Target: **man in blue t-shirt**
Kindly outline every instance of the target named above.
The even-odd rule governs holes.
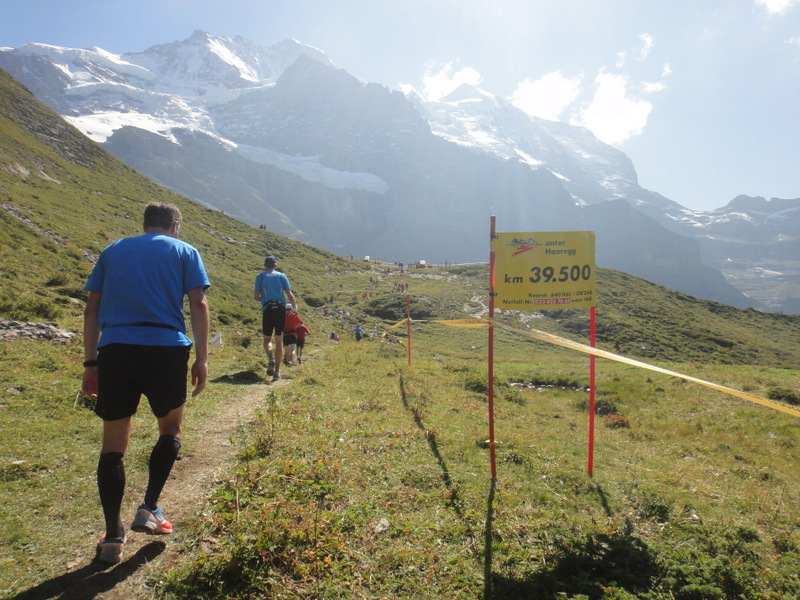
[[[105,519],[105,530],[98,545],[98,561],[113,564],[120,562],[126,537],[120,514],[125,487],[124,455],[130,440],[132,420],[144,393],[157,420],[160,436],[150,455],[147,491],[131,525],[132,530],[150,534],[172,533],[172,526],[158,505],[158,499],[178,455],[187,390],[187,374],[192,342],[187,336],[183,310],[184,295],[188,297],[196,361],[191,365],[192,396],[198,395],[205,387],[208,375],[207,352],[209,329],[209,310],[204,291],[210,286],[200,254],[193,246],[179,240],[181,217],[180,209],[168,203],[151,203],[144,209],[144,235],[117,240],[102,251],[85,287],[89,294],[84,314],[84,333],[85,367],[82,386],[84,393],[97,400],[95,411],[103,420],[103,441],[97,471],[98,488]]]
[[[268,358],[267,374],[272,376],[272,381],[278,381],[280,377],[280,368],[283,350],[283,332],[286,315],[286,296],[297,311],[297,303],[294,296],[287,276],[282,272],[276,269],[277,259],[271,255],[265,258],[264,269],[255,279],[254,294],[254,299],[261,302],[263,346]],[[275,340],[273,350],[273,335]]]

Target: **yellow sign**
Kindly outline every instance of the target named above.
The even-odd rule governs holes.
[[[595,237],[593,231],[574,231],[570,232],[496,232],[490,246],[495,256],[494,288],[495,292],[495,307],[503,309],[532,310],[590,307],[595,305]]]

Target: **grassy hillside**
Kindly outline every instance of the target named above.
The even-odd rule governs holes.
[[[598,430],[594,478],[586,476],[588,358],[501,330],[496,336],[498,483],[490,489],[487,443],[486,332],[416,322],[409,366],[405,346],[380,344],[378,334],[405,317],[405,295],[393,292],[396,282],[408,283],[414,320],[460,318],[481,314],[487,301],[487,268],[482,266],[406,271],[351,261],[243,224],[174,195],[136,174],[78,134],[0,71],[0,319],[52,323],[79,333],[86,281],[94,256],[112,240],[140,232],[143,206],[155,198],[176,202],[184,212],[183,238],[201,249],[211,280],[212,331],[223,333],[224,346],[211,349],[211,387],[193,402],[187,418],[186,454],[203,441],[191,435],[216,409],[264,374],[252,284],[266,253],[278,255],[300,301],[300,314],[312,330],[307,364],[290,372],[290,384],[266,396],[259,416],[236,440],[242,461],[223,481],[209,506],[199,506],[196,527],[183,536],[186,559],[153,577],[148,594],[179,598],[513,598],[786,599],[800,597],[800,487],[796,473],[800,420],[668,377],[605,361],[598,361]],[[80,390],[82,351],[79,336],[65,344],[23,339],[0,342],[0,595],[10,598],[75,568],[90,549],[101,521],[94,481],[99,428]],[[796,402],[800,333],[799,317],[744,311],[684,296],[619,272],[599,270],[598,339],[601,347],[758,395]],[[508,311],[501,318],[584,342],[589,335],[586,311],[546,311],[540,314]],[[137,426],[132,443],[128,480],[141,484],[153,432]],[[359,323],[371,336],[357,345],[349,333]],[[344,339],[337,345],[327,338],[334,330]],[[404,327],[393,330],[405,342]]]

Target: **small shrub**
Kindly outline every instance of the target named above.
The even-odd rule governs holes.
[[[444,370],[455,373],[459,373],[468,372],[470,369],[470,367],[465,365],[452,365],[448,364],[444,366]]]
[[[47,468],[41,465],[32,464],[25,462],[20,462],[0,468],[0,482],[10,482],[29,479],[33,477],[38,473],[47,471]]]
[[[788,533],[779,533],[772,541],[773,546],[777,552],[782,554],[791,553],[796,553],[800,549]]]
[[[792,390],[778,387],[773,387],[768,390],[767,397],[772,400],[780,401],[795,406],[800,405],[800,394]]]
[[[619,410],[612,400],[602,397],[595,400],[595,414],[602,417],[619,414]],[[590,407],[588,395],[585,395],[576,402],[576,406],[578,410],[584,411],[588,412]]]
[[[305,296],[304,300],[307,305],[313,308],[319,308],[323,307],[327,303],[325,297],[309,296]]]
[[[510,453],[502,456],[500,460],[504,463],[510,463],[520,465],[525,463],[525,458],[519,454],[515,452]]]
[[[502,396],[505,401],[511,402],[520,406],[526,406],[526,398],[524,394],[518,389],[514,387],[510,387],[502,392]]]
[[[45,286],[50,287],[55,287],[66,286],[70,281],[69,277],[63,273],[59,273],[54,275],[49,279],[45,282]]]
[[[59,287],[57,291],[61,294],[70,298],[77,299],[81,300],[85,302],[88,298],[89,293],[81,287],[75,286],[67,286],[63,287]]]
[[[481,394],[488,394],[488,379],[485,374],[475,373],[470,373],[465,379],[464,388],[469,391]]]
[[[595,414],[601,416],[617,415],[619,412],[617,407],[612,401],[605,398],[601,398],[595,402]]]
[[[45,356],[40,359],[34,363],[35,367],[39,370],[43,372],[56,373],[61,369],[63,365],[62,361],[58,360],[52,356]]]
[[[90,410],[90,411],[94,412],[97,402],[96,398],[93,398],[82,393],[79,393],[75,401],[75,406],[78,407]]]
[[[630,423],[629,419],[620,415],[614,414],[611,414],[602,416],[605,426],[611,429],[617,429],[621,428],[630,429]]]
[[[668,591],[669,597],[678,600],[710,600],[758,597],[753,586],[765,568],[754,546],[759,540],[757,533],[751,529],[740,527],[728,529],[692,526],[692,537],[683,544],[664,548],[660,555],[661,586]]]
[[[640,500],[638,510],[640,515],[646,519],[651,519],[661,523],[668,522],[671,514],[671,504],[667,499],[657,494],[648,492]]]
[[[53,300],[42,298],[27,296],[23,296],[18,298],[0,298],[0,313],[5,315],[12,320],[25,321],[36,321],[40,320],[55,321],[61,316],[62,310]]]
[[[384,297],[376,298],[361,306],[363,312],[370,316],[389,321],[396,322],[402,320],[406,315],[407,309],[405,300],[398,296],[388,296]],[[424,318],[416,314],[415,318]]]

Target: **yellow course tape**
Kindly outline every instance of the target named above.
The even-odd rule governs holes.
[[[443,320],[430,321],[456,327],[479,328],[488,328],[490,325],[573,350],[676,377],[702,385],[745,400],[754,403],[800,418],[800,409],[786,405],[724,386],[635,360],[551,334],[533,329],[525,329],[494,319],[471,318],[473,319]],[[408,323],[405,319],[402,323]]]

